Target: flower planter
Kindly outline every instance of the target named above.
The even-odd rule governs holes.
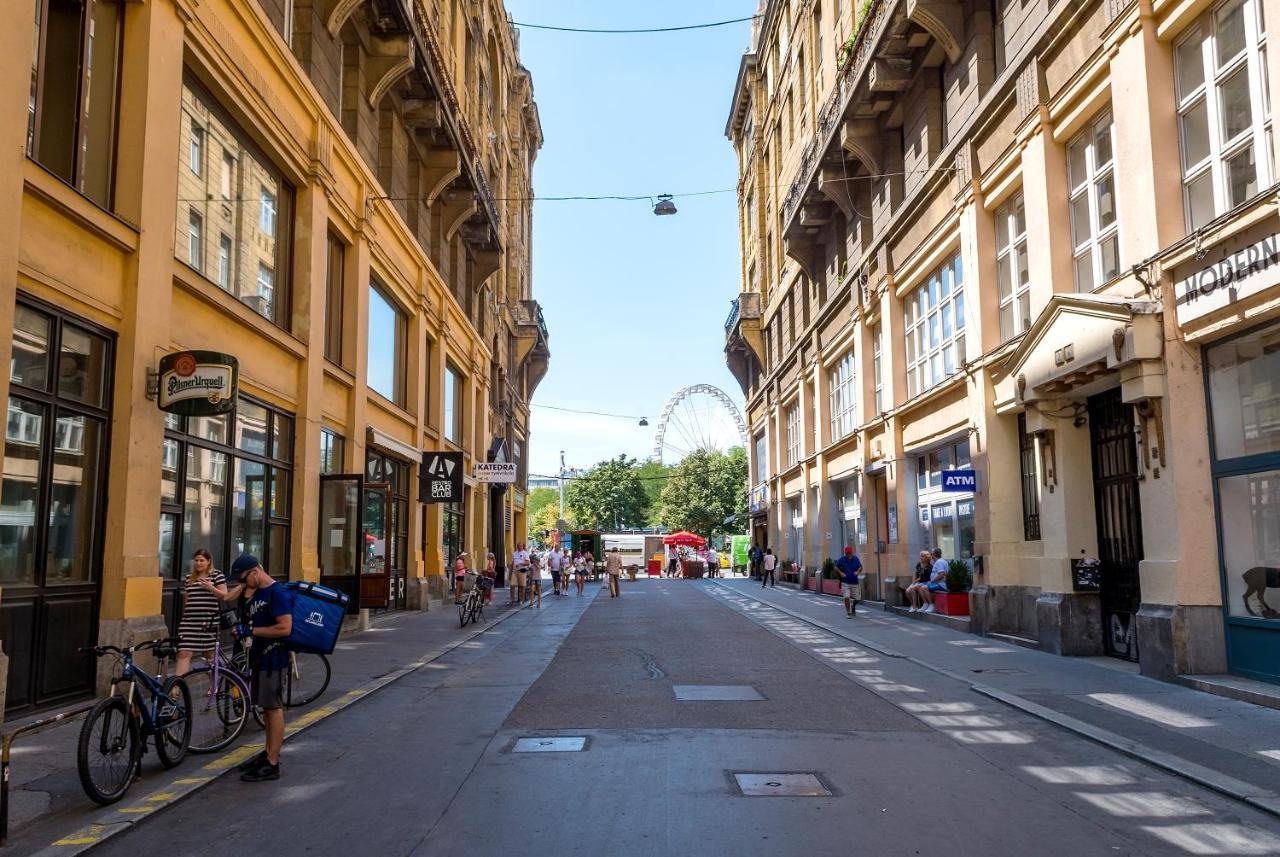
[[[817,578],[811,577],[806,577],[805,579],[804,586],[807,591],[812,591],[817,592],[818,588],[817,586],[818,582]]]
[[[839,596],[842,595],[841,581],[825,579],[821,583],[822,588],[821,590],[823,594]]]
[[[970,615],[969,606],[969,592],[959,593],[935,593],[933,602],[936,613],[952,616],[966,616]]]

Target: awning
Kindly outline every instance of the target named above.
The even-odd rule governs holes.
[[[368,445],[406,460],[412,463],[417,463],[421,457],[421,452],[417,447],[399,440],[373,427],[367,427],[366,440]]]
[[[707,540],[702,537],[686,531],[681,531],[667,535],[663,539],[663,544],[670,545],[685,546],[699,548],[705,546]]]

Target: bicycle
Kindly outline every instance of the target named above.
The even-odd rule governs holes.
[[[122,648],[110,645],[81,648],[79,653],[116,657],[120,663],[120,674],[111,678],[111,693],[92,708],[81,728],[77,750],[77,766],[82,787],[92,800],[104,807],[121,799],[141,772],[141,759],[148,738],[154,736],[157,755],[164,767],[169,770],[179,764],[187,753],[191,736],[191,697],[188,685],[181,677],[153,676],[134,665],[134,652],[150,649],[162,661],[176,655],[176,641],[171,637]],[[136,693],[139,683],[146,695]],[[120,685],[128,685],[124,693],[119,692]]]
[[[471,584],[459,609],[460,626],[465,628],[468,623],[484,619],[487,624],[487,619],[484,615],[484,597],[493,587],[494,583],[491,578],[469,570],[466,575]]]

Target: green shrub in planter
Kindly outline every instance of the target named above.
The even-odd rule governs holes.
[[[791,572],[793,565],[792,561],[788,559],[781,560],[781,571],[786,572]]]
[[[968,592],[972,586],[972,573],[965,561],[954,559],[949,561],[946,581],[949,592],[955,593]]]
[[[836,567],[834,560],[829,557],[824,562],[822,566],[822,578],[828,580],[836,580],[842,578]]]

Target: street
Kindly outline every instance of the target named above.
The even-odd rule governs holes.
[[[904,657],[888,657],[768,605],[801,598],[739,579],[716,583],[664,579],[625,583],[622,599],[609,599],[593,584],[585,597],[544,598],[542,610],[526,610],[303,732],[284,746],[281,781],[249,786],[230,774],[97,848],[94,853],[233,853],[425,855],[571,854],[584,855],[873,854],[877,855],[1280,854],[1280,820],[972,692],[967,685]],[[852,635],[874,623],[926,639],[938,629],[876,613],[846,620],[833,598],[825,620],[846,623]],[[766,795],[745,796],[736,774],[754,774]],[[792,783],[818,795],[777,795]],[[566,749],[545,742],[555,737],[580,738]]]

